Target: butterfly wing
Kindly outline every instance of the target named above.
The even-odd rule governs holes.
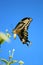
[[[19,22],[13,30],[19,29],[23,27],[24,23],[23,22]]]
[[[28,30],[29,27],[32,19],[31,18],[27,20],[22,21],[25,23],[24,29],[27,30]]]
[[[19,37],[23,44],[27,44],[28,46],[27,42],[31,43],[30,42],[28,39],[28,32],[27,31],[30,24],[32,20],[32,18],[23,18],[17,25],[13,30]]]
[[[31,43],[30,42],[28,39],[28,32],[23,29],[22,29],[20,33],[18,35],[23,44],[25,44],[29,45],[27,42]]]
[[[25,27],[27,30],[32,20],[32,18],[23,18],[16,26],[13,30],[13,31],[16,30],[21,30]]]

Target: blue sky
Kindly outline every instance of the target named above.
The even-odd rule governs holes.
[[[9,57],[8,52],[8,51],[13,49],[14,48],[16,50],[14,54],[14,59],[23,60],[24,61],[24,65],[43,65],[43,28],[42,30],[43,26],[43,0],[0,0],[0,32],[3,31],[1,32],[5,32],[5,31],[7,28],[12,36],[11,38],[11,42],[10,43],[6,43],[6,42],[2,45],[1,50],[2,48],[2,52],[0,53],[0,57],[8,59],[8,55]],[[32,41],[32,45],[28,48],[25,44],[24,46],[21,41],[20,42],[18,35],[17,38],[14,40],[12,32],[12,30],[21,19],[25,17],[31,17],[33,20],[29,28],[28,33],[29,31],[29,37],[28,35],[29,39]],[[17,65],[19,64],[14,64]]]

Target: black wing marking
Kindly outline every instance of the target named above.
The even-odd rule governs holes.
[[[25,17],[27,18],[24,18],[20,21],[22,22],[26,25],[24,26],[26,30],[28,30],[28,26],[29,27],[32,20],[32,18],[31,18]]]
[[[28,30],[29,27],[31,22],[28,22],[25,26],[25,30]]]
[[[16,25],[15,30],[17,27],[17,29],[21,28],[24,24],[23,22],[20,22]]]
[[[20,31],[24,24],[23,22],[19,22],[13,30],[13,31],[17,29],[17,30],[20,29]]]
[[[29,44],[27,42],[31,43],[30,42],[28,39],[28,32],[23,29],[22,29],[20,33],[18,35],[23,44],[27,44],[28,47]]]

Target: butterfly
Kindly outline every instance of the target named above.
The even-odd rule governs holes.
[[[14,35],[14,38],[16,38],[16,33],[18,35],[23,44],[26,44],[28,46],[30,46],[28,45],[32,43],[30,42],[32,41],[28,40],[28,30],[29,26],[32,21],[32,18],[28,17],[26,17],[22,19],[16,26],[12,31]],[[29,42],[29,43],[28,44],[28,42]]]

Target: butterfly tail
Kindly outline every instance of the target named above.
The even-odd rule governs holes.
[[[29,46],[33,43],[32,42],[28,40],[27,41],[26,45]]]

